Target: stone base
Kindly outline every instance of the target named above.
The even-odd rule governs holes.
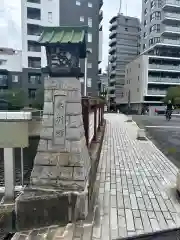
[[[137,133],[137,140],[143,140],[147,141],[146,134],[145,135],[145,130],[143,129],[139,129]]]
[[[16,227],[18,231],[27,230],[58,224],[59,225],[65,225],[70,222],[72,222],[75,218],[75,212],[77,199],[77,195],[70,193],[64,194],[56,192],[50,192],[36,191],[30,190],[32,191],[26,191],[20,196],[16,200]]]
[[[132,122],[132,116],[128,116],[128,118],[127,122]]]

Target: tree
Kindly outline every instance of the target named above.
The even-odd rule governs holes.
[[[179,105],[180,103],[180,86],[175,86],[177,87],[170,87],[167,92],[166,97],[162,100],[166,103],[167,103],[169,99],[170,100],[171,100],[174,105]]]
[[[20,107],[24,107],[25,98],[25,94],[23,90],[21,89],[6,89],[8,90],[4,90],[0,92],[0,99],[3,99],[13,106]]]

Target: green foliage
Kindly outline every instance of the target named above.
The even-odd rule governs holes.
[[[4,90],[1,92],[0,93],[0,99],[4,99],[5,100],[9,103],[14,106],[22,107],[24,106],[25,98],[25,94],[23,90],[21,89],[7,89],[9,90]]]
[[[169,99],[170,100],[171,100],[174,105],[179,105],[180,103],[180,86],[175,86],[177,87],[170,87],[167,92],[166,97],[162,100],[166,103],[167,103]]]

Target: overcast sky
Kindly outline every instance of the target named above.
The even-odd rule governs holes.
[[[21,25],[20,4],[20,0],[0,0],[0,46],[3,47],[21,48],[21,37],[20,33]],[[107,64],[108,55],[109,29],[109,20],[110,20],[112,16],[116,15],[119,10],[120,2],[120,0],[104,0],[103,13],[104,11],[103,28],[103,57],[102,68],[104,69]],[[141,18],[141,4],[142,0],[122,0],[122,6],[121,11],[125,16],[127,12],[127,15]]]

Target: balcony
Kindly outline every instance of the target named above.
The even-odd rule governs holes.
[[[103,11],[101,9],[99,12],[99,21],[100,23],[103,19]]]
[[[109,41],[109,46],[111,46],[116,45],[117,41],[116,38],[113,38],[113,39]]]
[[[41,46],[37,45],[36,42],[32,41],[29,41],[28,39],[28,51],[31,52],[41,52]]]
[[[162,4],[162,9],[165,10],[180,10],[180,1],[176,0],[164,0]]]
[[[109,37],[110,39],[115,37],[117,33],[116,29],[115,31],[114,29],[109,35]]]
[[[111,54],[111,55],[116,52],[116,47],[114,46],[109,49],[109,54]]]
[[[155,77],[149,77],[148,79],[148,83],[156,83],[160,84],[158,83],[163,84],[180,84],[180,78],[173,78],[165,77],[167,78]]]
[[[109,98],[115,98],[116,97],[115,93],[112,93],[108,94]]]
[[[28,67],[31,68],[41,68],[41,58],[37,57],[28,57]]]
[[[32,3],[40,4],[41,2],[41,0],[27,0],[27,2]]]
[[[166,90],[152,89],[148,89],[147,93],[148,95],[159,96],[165,96],[167,92]]]
[[[110,76],[115,75],[116,75],[116,70],[113,70],[110,72]]]
[[[163,22],[166,21],[167,21],[171,20],[175,22],[176,21],[180,21],[180,14],[174,13],[170,13],[166,12],[164,13]]]
[[[169,26],[165,26],[163,31],[162,34],[167,34],[165,35],[170,34],[168,35],[180,34],[180,26],[178,27]]]
[[[108,86],[108,91],[111,92],[109,91],[114,91],[115,89],[115,85],[111,86]]]
[[[109,82],[113,84],[117,81],[116,80],[115,75],[111,76],[110,75],[110,79]]]
[[[27,19],[36,20],[41,20],[41,10],[37,8],[35,8],[27,7]]]
[[[117,55],[115,54],[113,56],[112,54],[109,58],[109,61],[112,63],[116,61],[117,57]]]
[[[153,64],[149,64],[149,70],[155,69],[160,70],[171,71],[175,71],[180,72],[180,65],[161,65]]]
[[[31,36],[40,36],[41,34],[41,29],[39,25],[29,24],[27,24],[27,34]]]
[[[114,22],[110,25],[109,31],[110,30],[111,31],[116,29],[118,25],[118,22],[116,21]]]
[[[171,39],[166,38],[168,39],[165,38],[160,40],[162,41],[161,42],[165,44],[174,45],[176,45],[180,47],[180,39],[175,40]]]
[[[103,5],[103,0],[100,0],[99,3],[99,8],[100,10]]]
[[[114,62],[110,65],[113,67],[116,67],[116,62]]]

